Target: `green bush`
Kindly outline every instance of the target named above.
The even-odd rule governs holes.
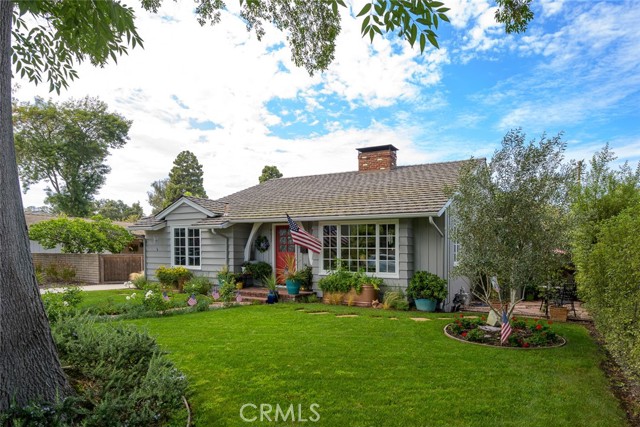
[[[601,223],[597,241],[581,266],[578,277],[581,295],[588,303],[589,311],[605,340],[607,347],[618,362],[635,376],[640,379],[640,314],[640,252],[640,204],[623,211],[618,215]]]
[[[52,330],[61,361],[70,376],[77,395],[70,398],[76,411],[73,424],[91,426],[159,426],[166,425],[175,413],[183,408],[181,400],[186,391],[186,378],[166,357],[153,338],[131,326],[120,324],[96,324],[83,317],[56,324]]]
[[[185,267],[180,266],[176,267],[172,267],[161,266],[156,270],[155,274],[158,279],[162,285],[169,287],[180,287],[180,284],[185,282],[193,277],[193,273]]]
[[[231,302],[235,300],[237,291],[236,287],[236,283],[234,279],[228,281],[224,281],[222,285],[219,290],[220,299],[225,302]]]
[[[413,276],[407,289],[407,295],[414,300],[421,299],[444,300],[448,294],[447,287],[447,281],[432,273],[423,271],[417,271]]]
[[[205,295],[209,294],[212,285],[210,281],[207,277],[201,277],[200,276],[191,278],[185,285],[184,288],[184,292],[188,294],[198,294]]]
[[[409,304],[405,297],[404,293],[401,291],[386,291],[384,294],[382,307],[385,309],[391,309],[405,311],[409,310]]]
[[[48,292],[42,295],[42,298],[46,313],[50,322],[55,323],[61,320],[72,316],[77,313],[77,308],[83,299],[84,293],[79,287],[66,287],[64,291],[58,293]]]
[[[56,282],[60,281],[60,275],[58,267],[56,264],[48,264],[44,269],[44,273],[47,281]]]
[[[131,284],[136,288],[142,290],[146,289],[149,285],[152,282],[149,282],[145,276],[141,275],[140,275],[131,280]]]
[[[336,269],[331,271],[328,275],[320,279],[318,283],[319,288],[325,293],[347,293],[351,288],[353,281],[353,273],[344,268],[343,262],[338,261]]]
[[[63,282],[67,282],[67,283],[71,282],[75,279],[76,275],[76,269],[73,265],[67,264],[61,264],[60,267],[60,277]]]
[[[250,263],[246,265],[246,272],[251,273],[254,278],[260,280],[262,283],[263,278],[270,277],[273,271],[272,266],[268,263],[260,261],[256,263]]]

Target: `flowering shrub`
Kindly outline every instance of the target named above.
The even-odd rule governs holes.
[[[79,305],[83,298],[83,291],[77,287],[66,287],[64,291],[60,293],[56,293],[48,292],[42,295],[43,302],[48,318],[51,323],[54,323],[64,318],[76,314],[78,305]]]
[[[510,321],[512,332],[508,339],[507,346],[527,348],[532,347],[544,347],[556,345],[561,341],[558,335],[551,329],[552,321],[533,320],[524,318],[518,318],[514,316]],[[501,345],[500,340],[500,330],[485,329],[479,328],[485,324],[485,317],[478,319],[473,319],[467,318],[461,314],[454,317],[454,322],[447,326],[447,331],[455,337],[468,341],[477,342],[481,342],[494,345]]]

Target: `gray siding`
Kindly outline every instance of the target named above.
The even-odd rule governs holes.
[[[244,262],[244,250],[252,228],[252,224],[236,224],[231,227],[231,234],[229,243],[230,245],[229,267],[230,271],[238,273],[241,271],[241,267]]]
[[[450,214],[451,210],[447,210],[445,213],[446,229],[446,234],[445,232],[447,247],[446,249],[447,261],[448,283],[449,295],[447,299],[447,304],[446,308],[450,308],[449,304],[453,301],[454,295],[464,288],[467,293],[471,293],[471,282],[466,276],[455,276],[452,272],[455,266],[454,263],[454,246],[449,237],[454,224],[453,219]]]
[[[188,226],[207,216],[185,204],[172,211],[166,218],[168,226],[163,229],[156,231],[146,231],[146,273],[148,278],[155,281],[155,271],[161,266],[172,266],[171,247],[171,231],[174,226]],[[195,275],[211,277],[215,277],[217,272],[225,264],[226,248],[226,241],[222,236],[214,235],[211,231],[204,229],[201,232],[201,267],[192,269]]]

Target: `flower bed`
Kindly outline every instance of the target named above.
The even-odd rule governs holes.
[[[535,348],[556,347],[564,344],[565,340],[554,332],[551,326],[554,322],[540,319],[532,319],[512,317],[510,322],[512,330],[507,342],[504,345],[500,343],[501,333],[500,328],[491,328],[486,326],[486,318],[465,318],[463,314],[454,317],[454,322],[445,327],[445,333],[450,336],[459,340],[493,346],[520,348]]]

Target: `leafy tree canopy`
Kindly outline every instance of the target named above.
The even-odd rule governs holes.
[[[277,178],[281,178],[283,175],[276,166],[271,166],[267,165],[262,169],[262,173],[259,178],[259,183],[263,183],[271,179]]]
[[[118,114],[107,112],[107,104],[97,99],[88,97],[81,100],[71,100],[59,104],[36,97],[35,103],[25,103],[15,106],[13,114],[13,121],[15,129],[15,145],[20,174],[25,193],[30,185],[45,180],[49,185],[46,190],[47,196],[47,203],[51,204],[54,210],[70,216],[85,217],[91,214],[93,196],[103,184],[110,169],[105,162],[110,150],[120,148],[128,141],[128,133],[131,123]]]
[[[562,256],[563,250],[567,248],[567,219],[568,201],[566,197],[572,168],[562,162],[566,144],[561,141],[560,135],[552,138],[542,136],[538,142],[525,142],[526,135],[519,129],[509,132],[489,163],[470,164],[462,173],[458,187],[453,195],[452,216],[455,222],[452,239],[460,244],[456,273],[474,279],[483,279],[477,296],[486,301],[492,298],[514,303],[516,298],[512,291],[521,290],[528,285],[542,285],[550,283],[555,279],[554,275],[566,261]],[[492,276],[497,278],[499,290],[496,296],[489,280]]]
[[[125,203],[121,200],[103,199],[96,202],[95,205],[96,214],[113,221],[133,222],[141,218],[144,214],[143,210],[139,202],[134,203],[130,206]]]
[[[169,174],[169,178],[166,188],[165,201],[171,202],[186,193],[195,197],[208,198],[203,185],[203,169],[196,156],[191,152],[187,150],[179,153],[175,160],[172,168]]]
[[[151,184],[152,190],[147,192],[148,199],[148,203],[152,206],[152,214],[154,215],[161,211],[168,205],[168,201],[166,197],[166,190],[169,179],[165,178],[160,180],[155,181]]]
[[[50,249],[60,245],[63,253],[101,253],[107,251],[114,253],[120,253],[130,244],[134,237],[131,233],[124,228],[114,224],[108,219],[95,215],[90,221],[78,218],[59,218],[40,222],[31,226],[29,230],[30,239],[37,241],[45,248]]]

